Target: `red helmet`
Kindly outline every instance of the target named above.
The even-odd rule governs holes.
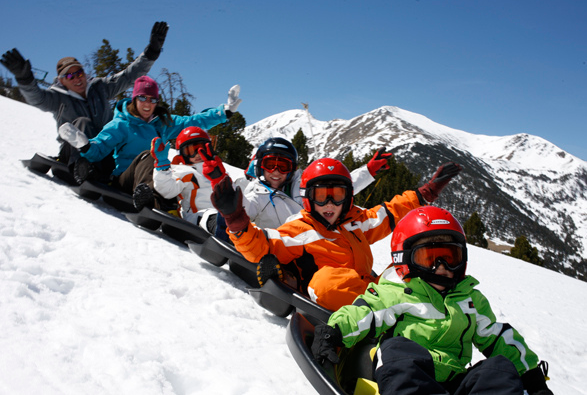
[[[304,171],[301,177],[300,190],[303,202],[303,206],[308,212],[312,212],[313,208],[313,204],[310,198],[311,192],[311,188],[316,185],[323,182],[334,181],[341,182],[346,186],[347,190],[345,201],[342,210],[341,217],[347,213],[352,205],[353,201],[353,185],[351,175],[346,166],[336,159],[328,158],[324,158],[313,161]]]
[[[176,139],[175,145],[177,150],[181,153],[181,148],[185,145],[201,142],[206,143],[211,141],[210,137],[207,132],[199,127],[191,126],[186,128],[181,131]]]
[[[393,232],[391,241],[392,261],[400,278],[409,283],[409,278],[420,277],[427,281],[447,286],[454,286],[465,276],[467,259],[467,251],[465,234],[460,224],[451,213],[444,209],[432,206],[424,206],[419,208],[412,210],[398,222]],[[445,263],[445,267],[455,273],[453,279],[438,275],[424,269],[413,262],[413,253],[419,246],[412,248],[417,241],[427,237],[445,235],[451,236],[453,243],[444,243],[456,245],[461,251],[460,261],[454,263],[454,269],[449,268]]]

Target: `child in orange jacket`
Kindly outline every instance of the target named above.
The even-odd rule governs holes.
[[[295,261],[299,273],[298,277],[300,289],[306,292],[314,302],[332,310],[351,303],[356,297],[364,292],[368,284],[377,279],[371,274],[373,263],[370,245],[389,235],[399,220],[411,210],[434,200],[451,179],[461,171],[460,165],[451,162],[441,166],[430,182],[414,191],[407,191],[388,202],[369,209],[363,209],[353,205],[353,189],[350,172],[340,161],[329,158],[315,160],[302,173],[301,188],[304,209],[297,215],[290,217],[289,221],[277,229],[261,229],[254,226],[242,206],[242,192],[239,187],[234,191],[230,178],[226,177],[215,186],[211,198],[213,204],[224,217],[228,226],[230,237],[238,251],[251,262],[258,262],[258,279],[261,286],[270,278],[283,279],[282,265]]]

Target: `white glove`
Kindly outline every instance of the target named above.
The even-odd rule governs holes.
[[[62,139],[66,141],[74,147],[79,149],[88,144],[89,142],[88,138],[84,133],[71,123],[68,122],[63,124],[59,127],[58,132]]]
[[[240,105],[242,101],[243,100],[239,98],[240,91],[240,87],[239,85],[235,85],[229,90],[228,94],[228,98],[227,103],[225,106],[225,110],[228,110],[232,112],[236,112],[239,105]]]

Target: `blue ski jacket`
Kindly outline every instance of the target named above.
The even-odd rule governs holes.
[[[128,113],[127,106],[132,102],[129,98],[119,101],[116,105],[114,119],[108,123],[96,137],[89,140],[90,144],[89,150],[80,154],[91,162],[97,162],[106,157],[110,152],[114,151],[113,155],[116,165],[112,175],[117,177],[125,171],[137,155],[146,150],[150,149],[152,138],[159,136],[165,142],[176,138],[183,129],[189,126],[197,126],[207,130],[219,124],[226,122],[227,118],[223,104],[219,106],[191,116],[184,116],[172,115],[173,123],[167,127],[158,116],[147,122]]]

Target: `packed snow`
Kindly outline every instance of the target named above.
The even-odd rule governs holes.
[[[211,394],[304,394],[316,393],[291,356],[284,339],[288,319],[275,317],[256,304],[248,294],[244,283],[224,267],[218,268],[202,260],[184,246],[135,227],[120,213],[104,203],[94,203],[79,199],[68,187],[26,170],[18,160],[29,158],[37,151],[53,155],[57,153],[56,130],[52,115],[0,96],[0,123],[2,127],[0,161],[5,177],[0,198],[0,394]],[[557,394],[583,394],[587,385],[587,338],[584,334],[587,323],[587,283],[479,248],[470,247],[469,273],[481,280],[480,289],[487,295],[499,320],[510,323],[522,333],[531,347],[550,364],[550,388]],[[389,242],[388,238],[373,246],[376,268],[379,273],[388,264]]]

